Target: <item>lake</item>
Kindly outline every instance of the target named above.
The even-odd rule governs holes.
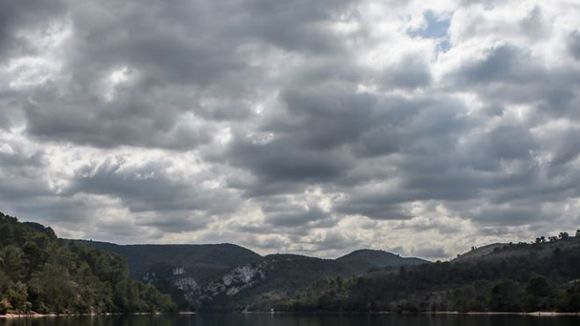
[[[137,326],[576,326],[580,325],[580,317],[544,317],[522,316],[484,316],[462,315],[382,315],[378,314],[326,315],[272,314],[201,314],[196,315],[172,316],[165,315],[157,316],[132,316],[126,317],[118,316],[80,317],[43,318],[0,320],[0,326]]]

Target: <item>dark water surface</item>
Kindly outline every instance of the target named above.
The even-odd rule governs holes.
[[[454,315],[409,315],[405,316],[387,315],[323,315],[265,314],[204,314],[200,315],[180,316],[135,316],[125,317],[117,316],[83,317],[41,318],[24,319],[0,320],[0,326],[75,326],[79,325],[98,326],[580,326],[580,317],[542,317],[520,316],[476,316]]]

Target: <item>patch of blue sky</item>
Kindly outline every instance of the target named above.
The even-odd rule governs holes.
[[[450,26],[450,16],[442,13],[437,13],[431,10],[423,12],[423,17],[426,23],[425,25],[419,28],[406,31],[412,37],[419,37],[439,40],[437,47],[437,52],[445,52],[450,49],[451,45],[448,36],[448,30]]]

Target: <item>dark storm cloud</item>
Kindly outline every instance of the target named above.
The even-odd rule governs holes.
[[[331,217],[319,207],[315,206],[299,207],[301,206],[294,205],[286,207],[284,210],[280,210],[280,207],[276,207],[272,212],[267,207],[265,212],[266,216],[266,222],[276,227],[297,227],[302,226],[311,222],[318,222]]]
[[[428,86],[432,81],[431,71],[427,64],[423,59],[409,55],[399,62],[398,62],[385,70],[382,86],[388,90],[395,88],[402,88],[411,89]]]
[[[18,201],[24,198],[31,200],[35,200],[46,195],[51,195],[47,188],[46,180],[37,180],[34,175],[29,176],[25,175],[27,172],[17,172],[13,170],[5,169],[4,172],[11,175],[3,176],[3,181],[0,185],[0,193],[2,196],[2,202],[9,206],[10,201]]]
[[[244,186],[250,196],[265,194],[254,189],[273,189],[271,184],[304,184],[321,183],[330,190],[345,193],[345,198],[335,203],[334,211],[340,214],[360,215],[380,220],[410,219],[412,215],[402,205],[417,201],[441,200],[454,202],[475,199],[489,193],[490,199],[532,195],[519,187],[532,184],[534,174],[524,168],[519,177],[513,174],[505,175],[499,160],[531,163],[531,153],[540,150],[540,145],[524,124],[499,125],[483,133],[474,129],[482,122],[479,117],[468,115],[469,107],[464,103],[445,96],[437,97],[408,99],[401,97],[383,97],[357,92],[347,87],[348,83],[332,83],[322,86],[288,90],[280,96],[282,110],[273,118],[266,118],[261,128],[272,133],[272,140],[263,142],[248,140],[232,142],[228,154],[235,164],[252,172],[259,180]],[[479,76],[479,71],[486,70],[476,65],[495,65],[513,55],[512,49],[503,49],[498,57],[478,63],[472,63],[466,73],[472,83],[480,83],[484,80],[495,79],[504,83],[520,82],[511,78],[510,72],[500,71],[511,64],[511,59],[502,67],[489,75]],[[355,166],[351,163],[340,166],[339,162],[356,162],[356,157],[382,158],[386,155],[394,157],[384,163],[392,169],[392,173],[384,173],[380,164],[369,166],[365,174],[356,176]],[[366,182],[377,182],[378,178],[396,181],[396,186],[392,189],[364,187]],[[521,214],[504,209],[506,223],[522,224],[523,218]],[[496,221],[498,214],[478,214],[469,216],[478,220]],[[280,191],[293,192],[300,188],[286,186]],[[361,185],[350,189],[342,188],[340,184]],[[314,155],[307,159],[298,153]],[[530,215],[528,221],[536,220],[537,216]],[[324,154],[313,160],[316,152]],[[359,160],[357,166],[365,164]]]
[[[336,0],[313,3],[307,0],[295,0],[279,2],[274,2],[266,0],[252,0],[243,2],[240,18],[244,21],[240,33],[252,38],[257,38],[274,45],[292,51],[305,51],[315,53],[325,53],[341,51],[343,41],[321,23],[335,21],[342,15],[349,14],[348,7],[352,4],[352,0]]]
[[[282,91],[279,100],[281,108],[265,118],[260,127],[263,132],[271,133],[273,138],[263,141],[240,135],[229,146],[225,154],[232,164],[246,169],[259,179],[258,187],[272,182],[311,183],[333,181],[344,175],[352,165],[354,158],[343,148],[355,139],[370,125],[375,103],[373,97],[355,92],[346,82],[332,82],[328,85],[293,87]]]
[[[99,211],[99,207],[83,199],[71,198],[56,198],[48,194],[42,194],[45,196],[38,196],[34,197],[25,195],[20,198],[27,198],[31,200],[25,203],[17,202],[7,202],[4,206],[10,211],[17,212],[28,219],[44,223],[53,227],[66,227],[78,231],[84,231],[88,230],[93,219],[98,215],[94,213]],[[85,230],[78,230],[79,223],[85,226]]]
[[[415,153],[421,156],[434,156],[428,149],[437,147],[452,148],[457,140],[456,135],[470,126],[472,122],[464,117],[465,109],[461,103],[447,98],[410,100],[400,97],[380,97],[358,92],[342,83],[333,83],[322,86],[286,90],[280,97],[282,111],[277,111],[275,117],[267,117],[263,122],[261,129],[272,134],[272,139],[264,141],[240,137],[231,143],[226,154],[232,164],[244,168],[258,178],[257,182],[246,184],[251,187],[272,189],[271,183],[339,183],[349,184],[368,181],[358,179],[352,170],[358,157],[379,157],[395,153]],[[253,188],[249,193],[262,193]]]
[[[435,95],[431,98],[424,98],[420,96],[414,99],[395,96],[382,98],[381,103],[371,120],[372,122],[361,136],[358,142],[354,143],[353,150],[358,155],[374,157],[397,152],[410,153],[421,153],[426,154],[430,147],[437,146],[442,150],[448,149],[456,143],[457,139],[456,135],[464,131],[474,123],[464,114],[466,109],[461,102],[445,96],[440,97]]]
[[[472,62],[467,63],[457,74],[457,83],[465,85],[474,84],[487,84],[497,82],[527,82],[531,76],[538,74],[540,68],[533,65],[530,57],[525,51],[514,46],[508,45],[500,45],[490,49],[485,58]]]
[[[476,90],[483,98],[510,104],[529,104],[537,107],[539,115],[561,116],[575,113],[575,105],[578,96],[576,89],[580,83],[580,79],[577,68],[573,67],[565,68],[548,68],[528,51],[517,46],[505,43],[490,47],[483,58],[473,60],[466,63],[456,71],[450,74],[448,78],[455,88]],[[544,118],[538,116],[538,120]]]
[[[45,154],[41,150],[25,151],[22,143],[6,141],[0,149],[0,178],[3,182],[0,182],[0,201],[8,204],[21,198],[34,198],[50,194],[48,184],[44,176],[41,171],[46,166]]]
[[[48,85],[36,91],[32,104],[26,105],[28,132],[40,138],[106,147],[125,145],[182,149],[190,149],[208,141],[213,127],[199,124],[193,125],[185,123],[203,98],[212,96],[210,88],[215,87],[230,89],[235,93],[228,78],[251,75],[236,49],[239,43],[213,38],[204,42],[201,35],[208,32],[203,19],[186,19],[177,15],[182,10],[198,18],[211,9],[202,3],[179,2],[172,2],[166,7],[151,3],[146,7],[130,1],[122,4],[108,3],[104,9],[92,3],[75,4],[70,9],[74,27],[74,37],[68,41],[69,50],[65,59],[65,69],[73,77],[69,83],[62,85]],[[107,85],[111,72],[124,67],[128,69],[130,82],[116,87]],[[114,98],[108,102],[98,91],[111,86]],[[108,10],[115,10],[116,14],[104,16]],[[64,86],[65,94],[58,94]],[[235,118],[241,115],[229,113]],[[221,119],[227,115],[217,114]]]
[[[547,142],[544,146],[551,148],[553,151],[552,165],[557,166],[567,164],[574,161],[580,154],[580,142],[577,141],[580,139],[580,127],[572,127],[574,128],[559,129],[552,132]]]
[[[66,44],[67,50],[64,60],[64,74],[70,74],[71,80],[57,84],[48,84],[36,90],[31,98],[33,104],[22,102],[27,116],[27,132],[42,139],[70,142],[107,148],[124,145],[178,149],[192,149],[211,140],[211,135],[215,133],[211,123],[203,120],[244,120],[251,116],[256,92],[266,90],[264,78],[267,66],[252,61],[276,48],[292,51],[334,55],[341,50],[341,41],[326,24],[348,11],[349,1],[333,1],[323,5],[313,5],[298,0],[275,4],[265,1],[229,1],[217,3],[205,1],[172,1],[167,3],[149,2],[145,6],[138,2],[70,3],[68,13],[72,22],[73,34]],[[127,69],[129,82],[119,85],[107,85],[114,70]],[[194,126],[178,123],[196,114],[199,123]],[[108,86],[112,99],[104,100],[102,94]],[[209,107],[206,103],[218,101],[217,105]]]
[[[528,129],[521,125],[507,125],[505,126],[499,126],[480,136],[480,138],[473,144],[482,157],[482,158],[511,160],[516,159],[529,159],[532,151],[539,149],[539,145],[535,141],[533,136]]]
[[[16,141],[6,140],[0,143],[0,157],[0,205],[3,211],[16,215],[24,216],[29,219],[55,226],[71,225],[73,226],[79,223],[86,223],[92,209],[90,204],[79,198],[61,197],[57,190],[51,185],[50,177],[46,172],[49,167],[48,156],[43,150],[28,148],[33,146]],[[10,148],[7,152],[6,145]]]
[[[136,167],[123,165],[122,162],[105,161],[95,167],[88,166],[79,170],[70,186],[66,190],[67,194],[85,193],[111,196],[120,199],[131,211],[140,212],[202,211],[208,214],[214,214],[234,211],[238,202],[231,198],[226,190],[210,191],[195,183],[200,183],[204,180],[203,176],[197,180],[180,181],[172,180],[167,174],[163,162],[157,162]],[[219,206],[214,204],[219,202]]]
[[[24,30],[45,29],[52,20],[62,15],[65,9],[63,1],[57,0],[53,1],[33,0],[23,0],[19,1],[3,0],[0,3],[0,62],[12,56],[26,54],[30,52],[34,52],[34,47],[29,40],[18,34]]]
[[[471,214],[468,213],[474,220],[479,221],[487,226],[494,225],[527,225],[533,221],[540,221],[554,217],[543,212],[540,206],[529,202],[527,206],[519,206],[505,205],[486,207],[476,210]]]
[[[407,212],[405,212],[403,208],[395,203],[393,203],[393,198],[389,199],[387,195],[383,197],[378,194],[374,194],[367,196],[357,196],[354,198],[349,198],[346,202],[338,204],[335,207],[336,212],[339,213],[353,215],[360,215],[377,220],[405,220],[413,217]]]
[[[196,231],[205,229],[212,221],[211,217],[203,214],[193,214],[190,212],[167,212],[161,216],[156,215],[158,214],[142,215],[137,214],[135,225],[142,227],[148,227],[160,233],[178,233]],[[129,223],[129,228],[132,226]]]
[[[0,107],[2,108],[0,111],[0,130],[7,130],[18,122],[22,120],[23,114],[19,107],[21,100],[19,97],[19,92],[9,91],[5,91],[0,88]],[[0,74],[0,83],[2,83],[4,78]]]
[[[179,110],[163,100],[143,96],[139,90],[128,91],[121,97],[116,99],[114,103],[100,103],[96,98],[87,103],[84,95],[71,94],[64,100],[52,92],[50,88],[39,91],[33,103],[27,103],[25,111],[28,124],[27,131],[38,138],[50,140],[60,140],[106,148],[117,147],[121,145],[152,147],[160,147],[172,149],[188,149],[210,141],[213,128],[209,126],[200,126],[198,122],[188,120],[189,116],[185,114],[180,114]],[[84,105],[93,105],[88,107]]]
[[[38,151],[29,154],[21,152],[14,152],[14,148],[10,147],[11,151],[12,152],[0,151],[0,165],[4,168],[10,168],[39,167],[43,166],[44,162],[44,156],[42,152]]]
[[[580,31],[576,31],[569,34],[568,39],[568,50],[571,56],[577,60],[580,60]]]
[[[257,177],[262,178],[266,182],[286,181],[297,182],[322,182],[333,179],[341,175],[351,164],[349,156],[339,150],[331,151],[308,150],[293,142],[275,140],[264,144],[256,143],[251,140],[244,139],[232,143],[229,154],[234,165],[246,168],[253,172]]]
[[[282,101],[286,109],[285,115],[277,115],[266,123],[265,130],[275,132],[283,137],[291,138],[306,147],[318,150],[331,149],[354,140],[371,124],[372,115],[376,101],[373,97],[363,93],[357,93],[352,89],[338,84],[319,87],[306,87],[298,89],[287,89],[282,95]]]

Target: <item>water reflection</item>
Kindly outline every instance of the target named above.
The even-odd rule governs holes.
[[[261,314],[203,314],[190,316],[128,316],[71,317],[59,318],[41,318],[0,320],[0,326],[123,326],[575,326],[580,325],[580,317],[546,317],[500,316],[456,316],[450,315],[446,316],[416,315],[401,316],[391,315],[325,315]]]

